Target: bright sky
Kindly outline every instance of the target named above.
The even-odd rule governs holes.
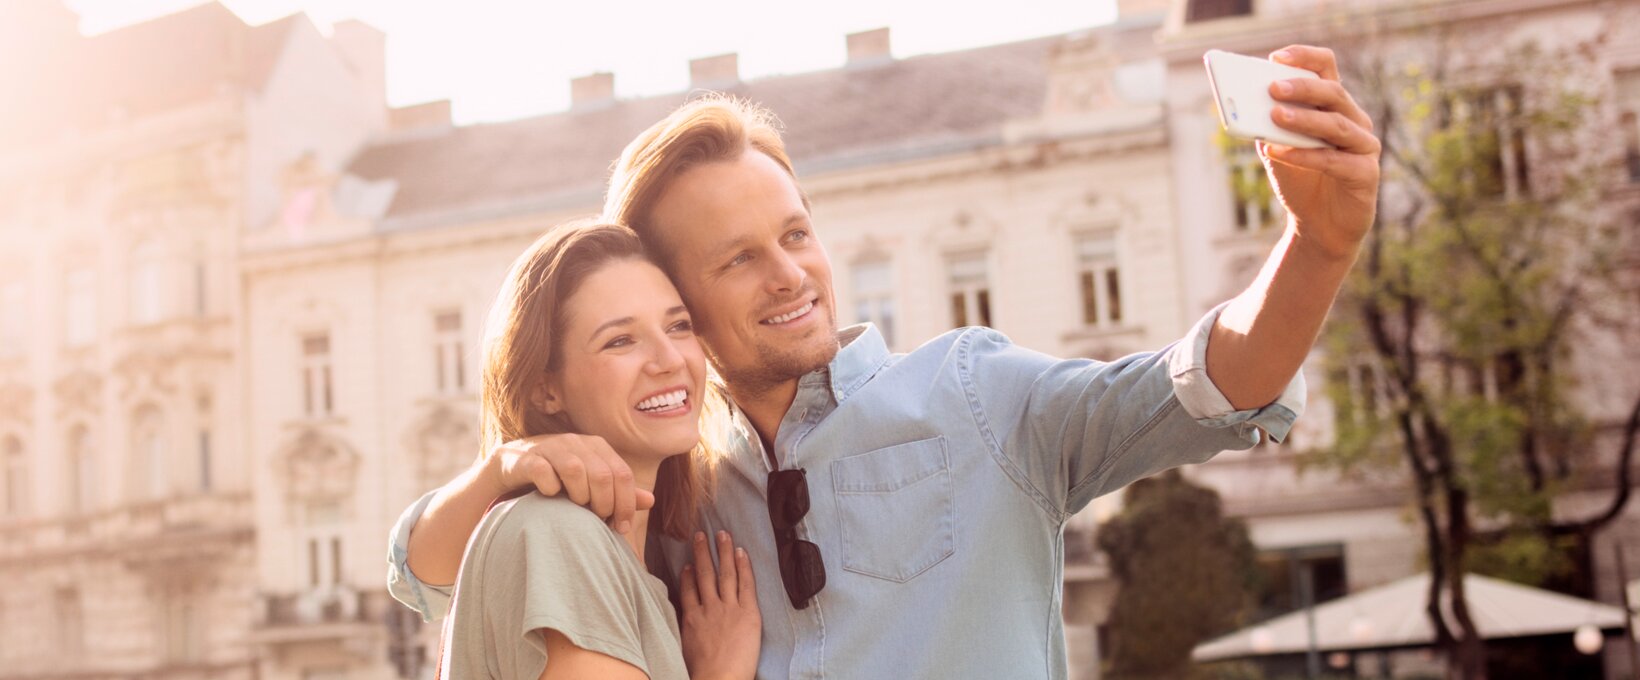
[[[1115,0],[1017,0],[1005,3],[972,3],[973,10],[953,11],[960,3],[927,1],[841,0],[784,3],[767,0],[624,1],[484,0],[222,0],[224,4],[249,23],[260,24],[302,10],[327,34],[332,22],[357,17],[387,32],[388,103],[397,106],[450,98],[457,123],[509,119],[567,108],[570,79],[597,71],[613,71],[618,98],[681,91],[687,87],[689,59],[737,51],[742,79],[839,67],[845,59],[845,34],[889,26],[894,56],[901,58],[1074,31],[1114,20]],[[202,3],[198,0],[65,0],[82,18],[81,31],[95,34]]]

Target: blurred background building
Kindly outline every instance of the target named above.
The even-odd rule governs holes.
[[[508,263],[547,226],[598,210],[609,164],[632,137],[691,93],[617,100],[609,72],[574,79],[570,110],[510,122],[454,127],[447,101],[390,110],[385,103],[384,34],[360,22],[338,23],[327,37],[302,14],[252,27],[215,2],[89,38],[56,1],[28,0],[7,8],[20,17],[0,29],[0,70],[10,102],[0,115],[0,582],[0,678],[254,678],[303,680],[429,677],[437,633],[386,596],[383,558],[388,526],[413,498],[453,476],[476,456],[478,345],[487,310]],[[992,325],[1034,350],[1106,359],[1163,346],[1253,279],[1285,223],[1277,202],[1235,189],[1263,172],[1250,148],[1220,143],[1200,54],[1211,47],[1258,55],[1295,41],[1325,42],[1359,28],[1328,19],[1344,8],[1312,0],[1121,0],[1116,23],[1057,36],[951,53],[895,58],[888,28],[846,36],[848,63],[837,69],[744,81],[732,52],[691,61],[691,91],[724,91],[765,104],[779,116],[834,266],[840,322],[874,321],[901,352],[958,325]],[[1263,615],[1292,611],[1295,573],[1310,573],[1323,600],[1418,572],[1422,541],[1400,483],[1299,470],[1305,449],[1327,445],[1332,418],[1314,361],[1309,411],[1288,443],[1223,454],[1187,474],[1221,492],[1228,512],[1246,520],[1268,575]],[[1622,4],[1578,0],[1480,0],[1472,2],[1352,2],[1361,15],[1491,26],[1553,42],[1605,27]],[[1121,499],[1105,497],[1067,526],[1065,614],[1073,677],[1098,677],[1100,637],[1116,587],[1092,537]],[[1629,126],[1609,138],[1640,158],[1640,21],[1598,59],[1612,115]],[[1615,603],[1624,584],[1602,542],[1593,550],[1598,599]],[[1597,362],[1635,369],[1632,344],[1604,346]],[[1600,540],[1623,536],[1640,545],[1640,523],[1632,510]],[[1626,649],[1607,649],[1607,673],[1625,672]]]

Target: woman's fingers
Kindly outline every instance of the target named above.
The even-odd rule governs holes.
[[[719,567],[717,583],[719,596],[727,606],[735,606],[738,600],[737,571],[734,558],[734,547],[730,535],[725,531],[718,531],[717,536],[718,562]]]
[[[701,606],[698,590],[696,585],[692,567],[686,564],[681,571],[679,582],[681,606],[686,617]]]
[[[716,571],[711,560],[710,549],[705,532],[696,532],[693,543],[695,584],[698,589],[700,601],[703,606],[710,607],[720,602],[716,578]]]
[[[757,607],[756,594],[756,585],[749,557],[744,548],[735,548],[735,562],[739,589],[738,594],[738,599],[741,604],[753,607]]]

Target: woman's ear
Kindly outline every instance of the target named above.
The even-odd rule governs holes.
[[[539,411],[551,415],[557,415],[563,411],[563,401],[561,397],[561,392],[555,384],[552,378],[548,376],[537,382],[532,391],[531,398],[532,405]]]

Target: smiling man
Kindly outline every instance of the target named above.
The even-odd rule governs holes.
[[[1278,108],[1276,124],[1330,141],[1336,150],[1264,149],[1267,170],[1291,218],[1284,236],[1250,289],[1204,317],[1185,338],[1158,351],[1107,362],[1057,359],[1015,346],[999,333],[980,327],[950,332],[905,355],[892,354],[870,325],[836,329],[830,260],[768,113],[721,98],[691,102],[639,136],[624,152],[610,183],[605,213],[638,229],[674,281],[695,318],[697,333],[734,402],[734,424],[706,524],[729,532],[751,553],[764,614],[760,678],[1005,677],[1063,678],[1066,672],[1060,601],[1064,522],[1093,499],[1149,474],[1255,444],[1261,433],[1282,439],[1304,406],[1299,371],[1373,218],[1378,184],[1378,145],[1369,121],[1341,85],[1331,51],[1294,45],[1271,57],[1322,75],[1271,87],[1277,100],[1306,106]],[[396,596],[433,619],[447,607],[448,591],[425,584],[452,582],[465,541],[484,506],[503,489],[532,485],[549,494],[563,492],[624,528],[622,515],[640,501],[607,450],[524,442],[498,448],[488,461],[410,507],[394,531],[389,584]],[[668,570],[681,568],[685,546],[670,545]]]

